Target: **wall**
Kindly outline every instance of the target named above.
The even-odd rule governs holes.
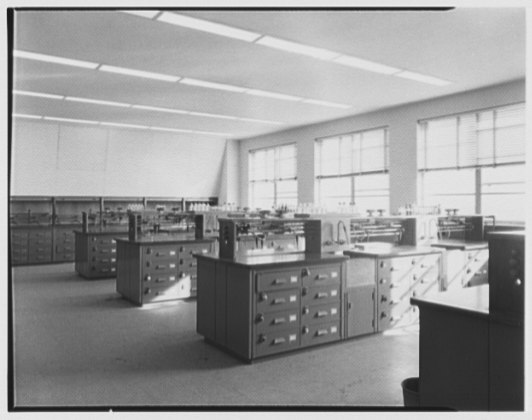
[[[196,197],[218,196],[226,140],[212,138],[197,138],[191,139],[178,135],[141,130],[119,129],[44,122],[17,119],[13,127],[11,165],[11,195],[110,196]]]
[[[244,206],[248,205],[248,153],[251,149],[293,142],[298,144],[298,188],[299,202],[314,202],[314,140],[321,137],[384,126],[389,126],[390,158],[390,208],[392,212],[405,203],[417,202],[417,155],[416,139],[417,121],[423,119],[525,101],[525,80],[518,80],[511,82],[431,100],[419,102],[340,119],[333,121],[291,129],[286,131],[242,140],[240,144],[240,204]]]
[[[239,203],[240,199],[239,198],[239,145],[237,140],[228,140],[226,144],[222,174],[220,182],[219,198],[219,202],[222,206],[225,203]]]

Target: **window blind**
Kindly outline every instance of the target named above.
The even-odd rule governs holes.
[[[423,121],[419,121],[418,146],[418,169],[425,171],[430,170],[468,168],[519,163],[525,162],[525,105],[521,103],[493,109]]]

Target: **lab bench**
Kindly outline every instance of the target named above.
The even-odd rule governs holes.
[[[247,361],[292,350],[301,350],[315,345],[339,341],[345,338],[344,325],[344,305],[343,292],[345,280],[347,258],[342,255],[297,253],[262,254],[258,252],[253,255],[241,255],[231,259],[222,259],[213,254],[195,255],[198,263],[197,332],[210,342]]]
[[[178,234],[153,234],[141,236],[133,240],[126,238],[116,238],[116,290],[125,298],[138,305],[176,299],[182,299],[196,296],[197,273],[196,268],[197,263],[193,256],[197,253],[206,253],[214,251],[214,239],[194,239],[194,235]]]
[[[80,230],[74,231],[75,237],[75,270],[81,276],[87,279],[94,279],[116,277],[116,265],[117,257],[116,238],[123,237],[127,237],[127,227],[123,226],[117,226],[115,227],[90,227],[86,231]]]

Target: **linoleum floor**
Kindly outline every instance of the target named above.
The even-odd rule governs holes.
[[[390,408],[403,406],[401,382],[404,378],[418,375],[418,330],[415,326],[259,360],[249,365],[207,343],[195,332],[196,318],[196,304],[194,300],[176,301],[138,307],[121,298],[115,289],[115,279],[89,281],[76,276],[73,263],[12,268],[13,299],[14,401],[18,408],[149,407],[181,410],[194,407],[202,409],[231,406],[264,407],[304,407],[357,409],[373,407]]]

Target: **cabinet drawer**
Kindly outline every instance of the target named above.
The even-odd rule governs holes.
[[[116,254],[116,247],[112,245],[101,245],[97,246],[94,246],[90,249],[89,254],[92,255],[99,255],[101,254],[105,255],[109,255]]]
[[[116,264],[116,259],[115,257],[101,256],[93,256],[91,259],[92,262],[96,264],[111,265]]]
[[[145,286],[143,290],[143,295],[142,299],[143,303],[149,303],[162,301],[169,300],[186,298],[190,296],[190,283],[181,281],[176,283],[162,284],[162,283],[157,286],[151,285],[147,287]]]
[[[289,290],[261,292],[257,293],[257,313],[265,312],[278,311],[295,308],[299,308],[299,289],[289,289]]]
[[[154,262],[150,261],[146,261],[145,265],[143,270],[145,274],[154,273],[177,273],[177,262],[173,261],[156,261]]]
[[[378,267],[379,275],[386,275],[386,273],[395,273],[396,276],[399,276],[412,270],[418,263],[418,259],[415,257],[401,257],[399,258],[392,258],[380,259],[378,263]]]
[[[114,237],[110,236],[93,236],[89,239],[92,244],[103,245],[115,245],[116,241]]]
[[[39,263],[50,262],[51,260],[51,253],[49,252],[47,253],[28,253],[28,262],[31,263]]]
[[[255,319],[256,331],[259,333],[269,333],[270,331],[283,330],[290,328],[297,328],[299,325],[298,307],[288,311],[262,313],[258,313]]]
[[[155,286],[162,283],[169,284],[167,283],[175,282],[179,279],[178,278],[175,274],[169,273],[171,274],[167,274],[157,273],[159,274],[148,273],[143,276],[143,280],[145,284],[152,284]]]
[[[340,325],[339,321],[334,322],[314,325],[303,326],[302,330],[301,339],[301,345],[306,346],[340,340],[341,336]]]
[[[146,257],[154,260],[159,259],[177,259],[178,251],[178,246],[177,245],[173,246],[150,246],[144,247],[142,252]]]
[[[56,244],[55,248],[55,252],[58,253],[72,253],[76,250],[75,249],[74,245]]]
[[[296,287],[299,286],[299,270],[286,270],[288,271],[265,272],[261,272],[256,274],[257,282],[257,292],[283,289]]]
[[[12,242],[11,245],[11,249],[14,250],[23,250],[27,251],[28,249],[28,243],[26,242]]]
[[[340,302],[323,305],[303,306],[302,311],[302,324],[311,324],[329,322],[334,321],[338,321],[340,318]]]
[[[299,347],[299,342],[300,340],[298,327],[290,330],[278,331],[272,331],[268,333],[257,333],[254,345],[254,356],[261,356],[278,353]]]
[[[340,284],[334,284],[332,285],[319,286],[311,287],[303,287],[301,294],[302,305],[308,305],[326,303],[338,301],[340,298]]]
[[[317,267],[304,268],[301,273],[303,285],[309,286],[316,285],[335,284],[339,284],[341,280],[341,267],[337,266],[319,266]]]
[[[14,241],[27,241],[28,239],[28,232],[12,231],[11,234],[11,240]]]
[[[192,269],[196,269],[197,265],[197,260],[193,258],[189,258],[185,259],[180,259],[179,262],[180,269],[185,270]]]
[[[180,258],[186,258],[186,256],[191,256],[194,254],[205,254],[210,252],[211,248],[211,243],[191,243],[189,244],[184,244],[179,246]]]

